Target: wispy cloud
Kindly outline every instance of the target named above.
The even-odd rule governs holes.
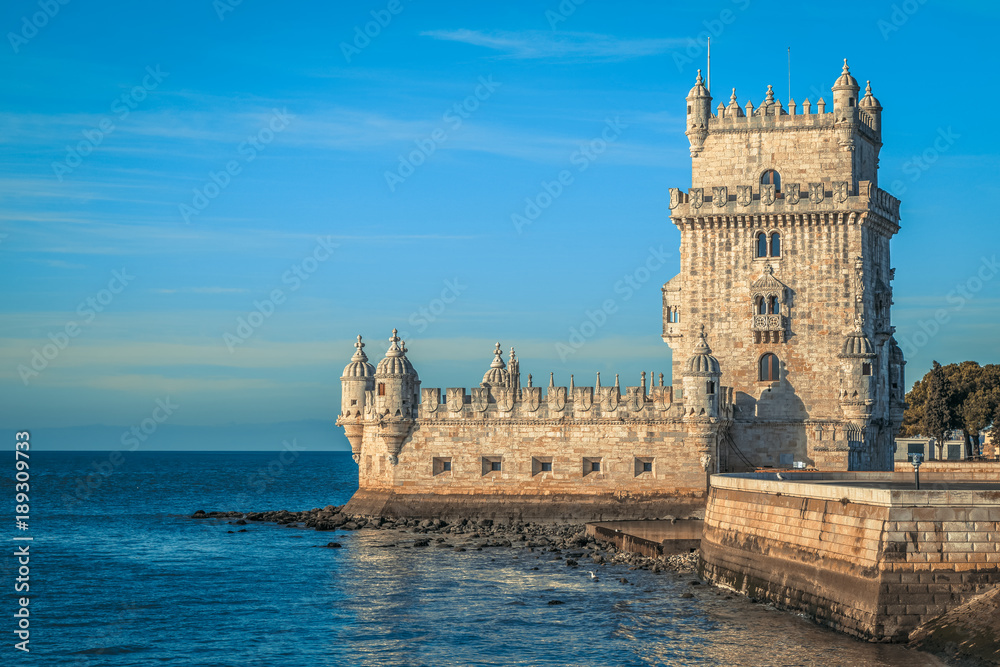
[[[566,32],[554,33],[546,31],[485,31],[460,29],[424,31],[421,35],[440,40],[459,42],[498,51],[511,58],[520,59],[546,59],[574,61],[617,61],[659,54],[685,44],[685,40],[668,38],[652,39],[625,39],[594,33]]]

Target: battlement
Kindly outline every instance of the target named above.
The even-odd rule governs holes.
[[[733,106],[725,107],[720,103],[716,112],[708,117],[708,133],[756,130],[831,130],[846,121],[862,134],[874,142],[880,141],[880,129],[879,120],[874,114],[861,107],[848,107],[847,116],[835,115],[832,109],[827,110],[825,101],[821,98],[814,109],[807,97],[800,110],[793,99],[786,110],[778,99],[771,104],[754,109],[752,102],[748,101],[745,107]]]
[[[669,188],[671,217],[678,224],[687,219],[721,216],[769,214],[856,213],[875,213],[898,231],[900,201],[869,181],[859,181],[857,191],[853,193],[850,181],[809,182],[804,190],[799,183],[784,183],[778,192],[775,185],[738,185],[734,188],[722,186],[691,188],[686,192],[678,188]]]
[[[499,387],[447,388],[444,395],[440,388],[422,388],[417,421],[486,420],[523,420],[540,421],[549,420],[660,421],[679,420],[689,416],[704,416],[704,411],[683,404],[683,391],[669,386],[652,386],[647,393],[645,386],[628,386],[623,396],[618,386],[604,387],[547,387],[543,395],[543,387],[523,387],[519,389]],[[719,418],[731,419],[734,396],[732,388],[718,387]]]

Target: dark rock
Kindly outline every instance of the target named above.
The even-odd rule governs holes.
[[[694,581],[689,582],[689,585],[695,586],[700,585],[703,583],[698,580],[694,580]]]
[[[679,597],[687,599],[694,598],[693,594],[689,592],[686,592],[682,594]]]
[[[422,539],[415,541],[412,546],[417,547],[424,547],[429,546],[430,542],[430,539]]]
[[[190,518],[194,518],[198,519],[202,518],[206,518],[206,512],[203,510],[198,510],[192,514]]]
[[[576,567],[580,564],[577,561],[571,558],[567,558],[566,561],[566,565],[570,567]]]
[[[627,578],[622,577],[619,581],[623,584],[627,584],[629,583],[627,579]]]
[[[243,519],[240,519],[235,522],[237,526],[238,525],[246,525],[247,523],[247,521]]]
[[[247,529],[244,528],[237,531],[239,533],[244,533],[248,532]]]
[[[324,546],[327,548],[340,548],[343,546],[339,543],[334,542],[330,542]]]
[[[563,601],[559,600],[551,600],[546,604],[551,605],[560,605],[565,604]]]
[[[352,521],[348,521],[348,522],[340,526],[345,530],[351,531],[360,529],[356,523]]]

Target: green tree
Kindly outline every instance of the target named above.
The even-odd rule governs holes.
[[[925,380],[927,384],[927,394],[921,421],[921,426],[924,434],[935,438],[939,448],[939,458],[943,458],[943,448],[947,431],[951,429],[952,419],[951,402],[951,389],[946,375],[941,365],[936,360],[932,363],[932,368]]]

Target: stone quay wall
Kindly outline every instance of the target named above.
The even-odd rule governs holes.
[[[700,571],[705,579],[782,607],[807,613],[817,622],[859,637],[876,641],[902,641],[922,623],[941,614],[988,587],[1000,584],[1000,476],[993,475],[992,483],[965,484],[964,473],[922,474],[922,491],[904,488],[914,480],[911,473],[783,473],[784,481],[769,473],[712,476],[702,541]],[[924,483],[937,488],[925,491]]]

